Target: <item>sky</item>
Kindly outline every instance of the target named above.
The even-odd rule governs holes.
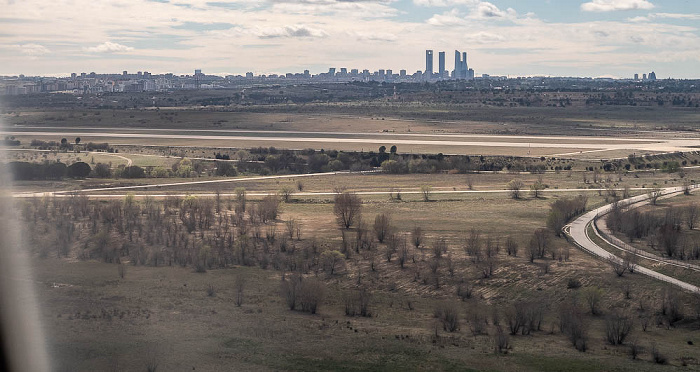
[[[325,72],[330,67],[406,70],[410,73],[425,69],[425,49],[434,49],[436,69],[438,51],[445,51],[448,71],[454,68],[454,50],[467,51],[469,65],[478,75],[539,76],[626,77],[655,71],[658,78],[700,78],[700,0],[280,0],[0,0],[0,75],[27,75],[64,76],[74,72],[118,73],[123,70],[137,72],[192,74],[197,68],[208,74],[244,74],[249,71],[258,74],[298,72],[308,69],[313,73]]]

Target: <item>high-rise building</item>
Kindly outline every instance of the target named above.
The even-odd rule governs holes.
[[[647,75],[645,72],[643,75],[643,80],[647,80]]]
[[[457,50],[455,50],[455,68],[453,72],[453,79],[471,79],[470,75],[468,66],[467,61],[467,53],[465,52],[461,53]]]
[[[650,80],[656,80],[656,75],[654,71],[653,71],[649,73],[648,78]]]
[[[129,74],[128,73],[125,69],[123,72],[123,76],[125,77]]]
[[[405,69],[401,69],[399,74],[402,78],[406,77],[407,71]]]
[[[639,80],[639,75],[640,74],[636,73],[634,75],[634,80]]]
[[[433,68],[433,50],[426,50],[426,66],[425,73],[426,77],[431,78],[433,74],[434,69]]]
[[[328,74],[330,77],[334,77],[336,74],[336,68],[329,68]]]
[[[202,74],[201,69],[195,69],[195,76],[203,75]]]
[[[446,52],[443,51],[439,52],[439,65],[438,76],[441,78],[445,78],[445,53]]]

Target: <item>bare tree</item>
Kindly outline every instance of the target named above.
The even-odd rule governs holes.
[[[236,199],[236,203],[235,210],[236,214],[241,214],[245,212],[246,210],[246,192],[245,188],[240,187],[235,189]]]
[[[630,316],[617,312],[613,312],[606,317],[605,322],[606,337],[607,341],[610,345],[621,345],[629,335],[632,329],[633,323]]]
[[[373,228],[377,239],[379,243],[383,243],[390,233],[391,229],[391,220],[390,216],[386,213],[381,213],[376,216],[374,222]]]
[[[541,179],[538,179],[537,181],[530,186],[530,190],[534,198],[539,198],[541,193],[545,188],[545,186]]]
[[[289,219],[285,221],[285,226],[290,239],[293,239],[294,235],[298,230],[299,226],[299,224],[296,219],[292,218]]]
[[[459,328],[459,308],[456,304],[449,302],[451,303],[443,303],[439,304],[435,311],[434,315],[442,323],[444,331],[451,332],[456,332]]]
[[[289,203],[292,195],[295,191],[293,187],[289,186],[285,186],[279,191],[279,195],[283,198],[284,203]]]
[[[472,190],[474,189],[474,185],[473,178],[471,175],[467,175],[466,180],[466,182],[468,190]]]
[[[584,300],[588,306],[590,311],[592,315],[598,315],[600,312],[600,304],[602,300],[602,296],[603,292],[600,288],[588,287],[582,291],[582,295]]]
[[[422,192],[423,200],[426,202],[430,201],[430,197],[432,192],[432,187],[428,185],[422,185],[420,188],[421,194]]]
[[[244,299],[244,294],[246,279],[244,275],[239,273],[236,277],[234,284],[235,296],[234,302],[237,307],[241,307],[243,303]]]
[[[447,253],[448,248],[447,245],[446,239],[443,237],[438,237],[435,241],[432,248],[434,257],[438,259],[441,258],[444,253]]]
[[[348,229],[354,225],[361,217],[361,207],[362,203],[360,198],[356,194],[348,192],[343,192],[335,195],[334,213],[338,223],[341,228]]]
[[[406,262],[409,258],[410,251],[409,250],[409,246],[406,240],[406,236],[402,236],[399,241],[399,245],[398,258],[399,264],[402,269],[404,268]]]
[[[508,236],[506,239],[505,244],[506,252],[509,256],[511,255],[515,257],[517,257],[518,249],[518,245],[514,238],[512,236]]]
[[[478,258],[481,254],[481,232],[476,229],[471,229],[471,230],[465,241],[465,251],[467,255]]]
[[[658,200],[662,194],[662,190],[660,188],[656,187],[649,193],[649,197],[652,205],[656,205]]]
[[[421,227],[417,226],[415,226],[412,231],[411,235],[411,239],[413,246],[417,249],[419,249],[423,242],[423,233]]]
[[[684,207],[684,215],[686,224],[688,229],[692,230],[696,227],[698,218],[700,215],[700,207],[696,204],[692,204]]]
[[[514,199],[520,199],[521,195],[521,191],[524,187],[524,182],[518,179],[512,179],[507,185],[507,189],[510,190],[511,197]]]

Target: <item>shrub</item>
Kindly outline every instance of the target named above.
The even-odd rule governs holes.
[[[618,345],[623,344],[625,340],[632,330],[632,319],[627,315],[616,313],[612,313],[606,317],[605,323],[606,337],[607,342],[612,345]]]
[[[441,303],[435,310],[435,317],[439,319],[443,325],[443,329],[448,332],[456,332],[459,328],[459,307],[452,303]]]
[[[567,284],[567,288],[570,289],[576,289],[580,288],[582,284],[581,284],[580,280],[579,280],[575,278],[569,278]]]

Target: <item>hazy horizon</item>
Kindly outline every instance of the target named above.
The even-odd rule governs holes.
[[[406,69],[409,74],[425,69],[425,49],[446,52],[446,68],[452,71],[454,49],[469,52],[469,65],[480,75],[588,77],[628,78],[655,71],[658,78],[698,79],[697,65],[700,60],[700,3],[683,0],[566,0],[562,1],[464,0],[280,0],[191,1],[147,0],[96,2],[84,0],[46,2],[39,0],[16,1],[1,0],[4,11],[0,23],[0,75],[65,76],[73,72],[119,73],[124,70],[135,72],[190,74],[197,68],[208,74],[262,74],[310,71],[314,73],[327,72],[329,67],[367,69]]]

